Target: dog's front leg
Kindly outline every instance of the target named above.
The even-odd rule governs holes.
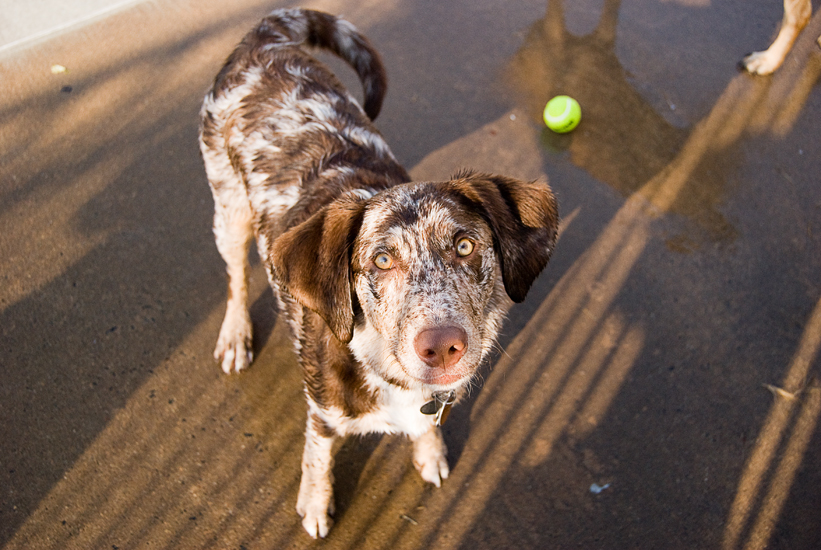
[[[302,524],[310,536],[314,538],[326,536],[333,522],[330,516],[334,512],[333,495],[333,475],[332,470],[333,464],[332,449],[334,434],[319,418],[309,413],[306,431],[306,439],[302,463],[302,473],[297,504],[297,512],[303,519]]]
[[[413,438],[413,461],[414,465],[424,480],[433,484],[437,487],[441,487],[441,480],[447,478],[449,474],[449,467],[446,459],[447,449],[440,431],[439,427],[433,425],[430,429],[418,438]]]

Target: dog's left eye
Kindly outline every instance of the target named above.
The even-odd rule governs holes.
[[[462,238],[457,241],[456,246],[456,251],[459,256],[464,257],[469,256],[473,252],[474,248],[474,243],[470,240],[466,238]]]
[[[391,257],[386,253],[379,253],[374,259],[374,263],[378,268],[382,270],[386,270],[390,269],[393,265],[393,261]]]

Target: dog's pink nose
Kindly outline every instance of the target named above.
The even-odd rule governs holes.
[[[464,354],[467,347],[467,334],[461,327],[450,326],[424,330],[417,335],[414,341],[414,347],[417,354],[429,367],[435,368],[448,369],[455,365]]]

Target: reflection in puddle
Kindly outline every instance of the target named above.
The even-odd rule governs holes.
[[[548,2],[546,16],[529,29],[525,42],[508,67],[508,79],[515,85],[528,112],[536,118],[549,98],[560,93],[574,96],[583,107],[583,120],[577,131],[560,137],[545,129],[541,140],[548,152],[566,150],[572,162],[627,197],[639,191],[649,199],[652,195],[646,184],[674,166],[688,137],[687,132],[673,125],[640,94],[616,56],[616,33],[620,0],[606,0],[597,26],[590,34],[580,37],[570,34],[565,25],[563,2],[555,0]],[[675,237],[667,245],[673,251],[686,252],[698,247],[699,242],[731,242],[738,237],[738,232],[719,210],[729,194],[729,184],[740,163],[740,155],[731,142],[704,152],[691,168],[682,190],[671,204],[662,209],[685,217],[696,224],[687,234]]]

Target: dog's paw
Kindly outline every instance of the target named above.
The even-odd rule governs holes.
[[[220,363],[223,371],[227,374],[240,371],[248,367],[253,360],[252,337],[252,326],[249,316],[225,316],[214,353],[215,359]]]
[[[754,52],[744,57],[740,63],[741,68],[753,74],[764,75],[772,74],[781,64],[784,59],[778,59],[777,56],[770,54],[769,51],[763,51],[759,52]]]
[[[317,513],[307,512],[303,518],[302,524],[307,533],[314,539],[321,538],[325,538],[333,524],[333,521],[327,513]]]
[[[437,487],[441,487],[441,481],[448,478],[449,472],[449,467],[444,456],[430,457],[427,461],[423,462],[418,460],[414,460],[414,465],[424,480],[431,483]]]
[[[313,538],[324,538],[328,533],[333,524],[333,520],[330,516],[334,513],[334,508],[332,499],[323,497],[322,495],[312,495],[304,494],[301,489],[296,508],[298,514],[302,517],[302,524],[307,533]]]
[[[437,487],[441,487],[441,481],[448,478],[449,472],[449,467],[446,458],[447,450],[439,428],[433,428],[422,436],[414,440],[413,464],[425,481],[431,483]]]

